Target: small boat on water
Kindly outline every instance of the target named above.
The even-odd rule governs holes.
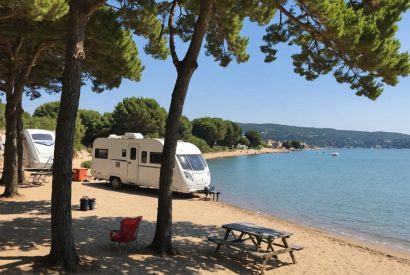
[[[332,156],[339,156],[339,153],[337,152],[332,152]]]

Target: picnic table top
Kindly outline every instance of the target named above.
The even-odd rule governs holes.
[[[239,223],[234,223],[226,224],[222,225],[223,228],[238,231],[260,237],[265,238],[286,238],[291,236],[293,234],[287,232],[275,230],[275,229],[263,227],[251,223],[241,222],[237,222]]]

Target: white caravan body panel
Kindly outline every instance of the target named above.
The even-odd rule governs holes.
[[[53,162],[54,149],[55,141],[55,136],[54,132],[48,130],[38,129],[25,129],[23,132],[23,144],[24,148],[23,159],[23,164],[26,168],[33,169],[39,169],[48,168],[52,166]]]
[[[128,134],[124,136],[118,136],[112,135],[108,138],[98,138],[94,141],[93,148],[93,156],[91,173],[93,177],[101,179],[109,180],[113,177],[119,178],[122,182],[147,187],[159,189],[160,165],[164,141],[163,139],[146,139]],[[176,164],[174,170],[172,191],[187,193],[203,190],[210,185],[210,174],[209,169],[199,150],[195,145],[186,142],[178,141],[176,153]],[[183,168],[181,165],[180,159],[188,158],[197,162],[194,167],[185,163]]]

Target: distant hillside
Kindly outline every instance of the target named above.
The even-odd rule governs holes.
[[[410,148],[410,135],[387,132],[371,132],[357,131],[339,130],[327,128],[321,128],[301,127],[271,124],[238,123],[244,133],[249,130],[255,130],[259,131],[264,139],[270,139],[282,141],[287,140],[297,140],[305,142],[308,144],[323,147],[331,147],[342,148],[346,147],[361,148],[370,148],[374,147],[391,148]]]

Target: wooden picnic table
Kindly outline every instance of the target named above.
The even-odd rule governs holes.
[[[215,236],[209,236],[207,239],[217,244],[215,253],[218,253],[221,247],[225,246],[244,253],[254,258],[262,259],[262,267],[261,274],[263,274],[267,261],[272,258],[277,258],[277,255],[284,253],[289,253],[294,264],[296,264],[296,260],[293,252],[299,250],[303,249],[303,247],[298,245],[289,245],[287,239],[289,239],[292,234],[287,232],[275,230],[275,229],[263,227],[254,224],[241,222],[221,225],[226,231],[223,239]],[[246,246],[244,245],[245,241],[249,241],[250,245]],[[275,242],[275,240],[281,240],[281,243]]]

